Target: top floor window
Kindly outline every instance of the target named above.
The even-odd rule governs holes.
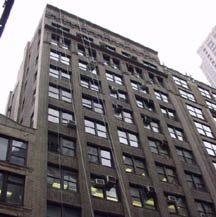
[[[194,102],[196,101],[193,95],[193,94],[190,93],[183,90],[180,90],[179,88],[180,95],[184,98]]]
[[[66,65],[70,65],[70,56],[68,56],[64,54],[54,50],[51,50],[50,53],[50,59],[60,62]]]
[[[7,161],[10,163],[23,166],[26,165],[27,151],[27,146],[26,142],[25,142],[15,139],[8,137],[0,136],[0,160]]]
[[[207,98],[211,99],[211,97],[209,91],[200,87],[198,87],[199,91],[200,91],[201,95]]]
[[[156,70],[157,68],[157,66],[153,64],[146,61],[143,61],[143,65],[149,68],[154,69]]]
[[[160,91],[155,90],[154,92],[157,99],[167,103],[169,102],[168,97],[168,95]]]
[[[188,89],[189,89],[187,82],[187,81],[184,80],[179,78],[180,77],[173,76],[173,78],[176,84],[181,87]]]
[[[115,74],[109,71],[106,71],[106,78],[107,80],[115,83],[121,85],[123,85],[123,81],[121,76]]]
[[[63,32],[67,32],[71,31],[67,28],[57,23],[52,22],[52,24],[51,25],[57,29],[55,30],[65,31]]]

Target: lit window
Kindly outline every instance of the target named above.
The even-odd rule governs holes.
[[[121,85],[123,85],[123,82],[122,77],[111,72],[107,71],[106,72],[106,78],[107,80],[115,83]]]
[[[201,95],[207,98],[211,99],[211,97],[209,91],[200,87],[198,87],[199,91],[200,91]]]
[[[133,120],[132,113],[128,111],[121,109],[117,109],[119,108],[114,107],[114,115],[116,118],[121,120],[127,123],[133,123]]]
[[[206,149],[206,150],[210,156],[216,157],[216,144],[210,143],[212,142],[204,141],[203,140],[204,145]]]
[[[88,79],[83,77],[81,77],[80,84],[82,87],[98,92],[100,91],[100,89],[99,85],[97,81],[92,79]]]
[[[169,151],[167,143],[165,142],[166,141],[162,142],[158,140],[153,139],[149,139],[149,145],[151,152],[159,155],[165,157],[169,157]]]
[[[187,82],[188,81],[186,81],[175,76],[173,76],[173,78],[175,82],[178,86],[185,87],[183,88],[189,89]]]
[[[176,214],[182,216],[188,216],[188,212],[187,207],[185,201],[185,199],[183,197],[175,195],[172,195],[168,194],[167,196],[166,194],[168,209],[169,213],[174,214]]]
[[[187,104],[188,105],[186,105],[189,112],[191,116],[201,119],[204,119],[204,117],[201,109],[195,107]]]
[[[123,144],[128,145],[132,147],[136,147],[136,149],[139,145],[138,140],[138,136],[136,134],[123,130],[118,130],[118,132],[119,142]]]
[[[202,201],[195,201],[197,207],[197,211],[198,211],[200,217],[211,217],[216,216],[216,214],[213,204],[211,203],[206,202]]]
[[[145,163],[146,162],[142,159],[140,159],[136,157],[127,155],[123,155],[123,159],[125,168],[125,171],[128,173],[135,173],[135,174],[143,176],[147,176],[147,169]]]
[[[87,108],[101,114],[105,113],[104,112],[102,102],[100,100],[86,97],[83,96],[82,101],[82,103],[83,107]]]
[[[92,121],[88,119],[85,119],[84,122],[85,128],[85,132],[88,133],[99,136],[100,137],[107,138],[107,130],[105,125],[104,127],[104,124],[99,123],[95,121]]]
[[[155,210],[157,208],[156,201],[156,195],[153,188],[148,186],[149,187],[137,186],[130,186],[130,194],[132,202],[132,205],[136,207],[142,207]]]
[[[105,179],[100,177],[95,177],[95,176],[91,178],[91,193],[93,197],[95,197],[99,198],[104,199],[115,202],[118,202],[119,200],[117,192],[117,185],[116,187],[117,180],[115,180],[115,182],[108,179],[106,181]],[[114,178],[113,176],[112,178]]]
[[[168,103],[168,95],[162,92],[158,91],[155,90],[154,92],[157,99],[164,102]]]
[[[206,189],[201,175],[199,175],[192,173],[186,172],[186,178],[187,182],[190,187],[190,188],[202,191],[206,191]]]
[[[151,119],[153,118],[146,116],[141,117],[143,118],[144,128],[145,128],[157,133],[161,132],[161,130],[160,125],[158,120],[154,119]]]
[[[176,120],[177,119],[176,114],[177,113],[173,110],[162,106],[160,108],[162,114],[166,117],[170,119],[172,119]]]
[[[71,77],[71,73],[63,69],[56,67],[52,65],[50,65],[49,71],[49,75],[52,77],[59,79],[65,79],[69,80]]]
[[[181,161],[188,163],[195,163],[194,158],[192,154],[192,152],[182,148],[176,148],[176,150],[177,154]]]
[[[182,90],[179,90],[181,96],[184,98],[194,102],[196,101],[193,95],[193,94],[190,93]]]
[[[209,109],[214,110],[216,111],[216,104],[213,103],[209,101],[206,101],[206,103]]]
[[[61,99],[63,101],[70,103],[72,102],[72,95],[70,91],[69,90],[65,90],[61,88],[57,87],[56,87],[49,85],[48,96],[56,99]]]
[[[208,126],[198,122],[194,122],[196,127],[198,131],[201,135],[206,136],[212,138],[214,138],[211,128]]]
[[[97,146],[98,147],[94,146],[90,146],[89,144],[88,149],[88,161],[92,163],[98,164],[109,167],[112,167],[113,163],[112,164],[112,159],[110,151],[104,149]]]
[[[147,87],[146,87],[138,82],[132,81],[131,80],[131,85],[133,90],[138,91],[141,93],[146,94],[148,93],[148,91]]]
[[[50,59],[60,62],[67,65],[70,65],[70,56],[65,56],[65,54],[63,54],[54,50],[51,50],[50,53]]]
[[[184,135],[182,130],[171,126],[168,126],[168,130],[171,137],[172,138],[177,139],[181,141],[184,141],[185,139]]]
[[[52,152],[59,153],[60,153],[67,156],[75,156],[75,141],[73,139],[64,137],[65,136],[54,134],[49,132],[48,137],[48,150]]]
[[[65,206],[61,204],[60,205],[48,204],[47,207],[47,217],[81,217],[80,211],[77,209],[71,207]]]
[[[144,99],[145,98],[136,97],[136,101],[137,107],[145,109],[149,111],[154,111],[154,104],[152,100]]]
[[[123,91],[116,89],[112,87],[110,89],[110,96],[116,99],[124,101],[127,101],[127,94]]]
[[[76,192],[78,191],[77,180],[77,173],[74,172],[63,168],[61,167],[48,166],[47,182],[48,186],[49,186],[54,189],[59,189],[63,190]]]
[[[71,113],[65,112],[61,110],[59,110],[52,108],[49,107],[48,110],[48,121],[55,123],[59,123],[66,124],[70,121],[73,121],[74,119],[72,114]]]
[[[0,171],[0,201],[3,202],[16,205],[21,205],[23,204],[24,190],[24,177],[13,174],[8,173]]]
[[[11,138],[0,136],[0,160],[7,161],[10,163],[23,166],[24,165],[26,164],[27,152],[27,145],[25,142],[21,141]]]
[[[165,166],[165,165],[158,164],[156,165],[157,171],[157,172],[159,176],[160,181],[165,182],[172,184],[178,184],[178,181],[176,173],[174,169],[170,167]]]

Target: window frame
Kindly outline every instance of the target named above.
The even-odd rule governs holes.
[[[213,133],[210,127],[209,126],[196,121],[194,121],[195,126],[197,130],[200,135],[205,136],[211,138],[215,138]]]
[[[186,140],[183,130],[179,128],[173,127],[175,126],[168,125],[168,130],[169,134],[172,139],[176,139],[182,142],[186,141]],[[172,133],[171,131],[172,129]]]
[[[187,109],[189,113],[192,117],[194,117],[204,120],[205,119],[203,114],[202,109],[200,109],[194,106],[187,104],[186,105]]]
[[[155,154],[159,155],[163,157],[169,158],[170,156],[169,149],[167,145],[167,144],[162,143],[160,140],[152,139],[153,138],[148,138],[148,142],[151,152]],[[152,151],[155,150],[157,151]],[[154,146],[153,144],[154,142]],[[165,148],[166,146],[166,150]]]
[[[86,108],[91,110],[100,114],[104,114],[104,110],[102,101],[101,100],[92,98],[93,97],[82,96],[82,106]],[[88,100],[88,104],[87,102]]]
[[[154,90],[154,92],[156,99],[157,99],[163,102],[168,103],[169,103],[169,99],[168,94],[162,92],[158,90]]]
[[[180,89],[179,88],[179,92],[182,98],[186,99],[193,102],[196,102],[196,100],[193,94],[187,91]]]
[[[119,143],[130,146],[135,148],[139,148],[140,144],[139,146],[139,139],[137,134],[132,132],[130,132],[124,129],[117,129],[118,139],[119,137]],[[131,139],[131,137],[135,138],[137,139]],[[124,138],[123,136],[124,133]],[[120,135],[121,133],[121,137]],[[123,142],[124,141],[126,142]]]

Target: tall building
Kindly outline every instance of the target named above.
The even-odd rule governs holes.
[[[198,50],[198,54],[199,54],[202,60],[201,66],[200,66],[208,81],[212,86],[212,87],[216,88],[216,27],[214,27],[211,32],[203,43]]]
[[[142,45],[48,4],[32,40],[27,45],[15,88],[10,94],[6,111],[7,117],[0,118],[0,126],[5,125],[8,130],[1,128],[0,145],[0,159],[0,216],[47,217],[173,217],[181,216],[196,217],[216,217],[216,197],[216,90],[176,71],[160,64],[157,52]],[[13,141],[22,141],[22,145]]]

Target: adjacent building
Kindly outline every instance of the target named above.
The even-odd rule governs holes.
[[[201,66],[200,66],[208,81],[212,86],[212,87],[216,88],[216,27],[214,27],[211,32],[207,37],[206,39],[200,47],[198,51],[198,53],[200,56],[202,60],[202,62]]]
[[[157,52],[131,40],[48,4],[32,40],[27,45],[15,88],[10,94],[6,112],[7,117],[0,117],[0,140],[0,164],[0,216],[45,217],[174,217],[180,216],[197,217],[216,217],[216,90],[204,84],[160,64]]]

